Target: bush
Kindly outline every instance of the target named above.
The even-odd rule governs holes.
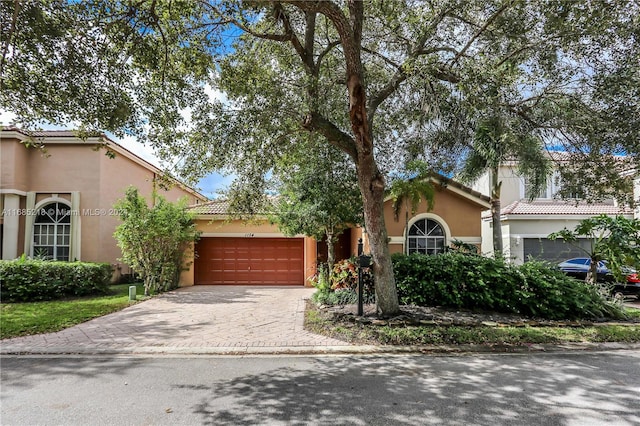
[[[590,284],[570,277],[552,265],[541,262],[531,261],[518,267],[525,280],[521,285],[521,298],[519,302],[519,308],[522,313],[529,316],[538,316],[551,319],[600,318],[609,317],[618,318],[625,317],[620,305],[611,299],[609,289],[601,284]]]
[[[71,296],[80,296],[107,293],[112,276],[112,266],[107,263],[63,262],[22,259],[7,261],[0,261],[0,297],[3,302],[21,302],[51,300]]]
[[[395,254],[392,258],[399,299],[401,304],[414,304],[420,306],[438,306],[496,311],[552,319],[566,319],[620,317],[625,316],[617,304],[607,300],[599,289],[567,276],[551,265],[538,262],[530,262],[520,266],[511,265],[502,260],[460,253],[447,253],[432,256]]]
[[[318,290],[313,296],[313,300],[317,303],[329,305],[341,305],[358,303],[358,269],[355,257],[337,262],[334,266],[329,275],[323,265],[320,265],[318,273],[311,281]],[[375,303],[375,296],[373,278],[369,268],[363,268],[363,275],[364,303]]]

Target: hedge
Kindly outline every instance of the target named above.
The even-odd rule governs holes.
[[[0,299],[4,302],[25,302],[49,300],[72,296],[103,294],[108,291],[112,276],[112,266],[107,263],[63,262],[23,259],[8,261],[0,261]]]
[[[538,262],[528,262],[520,266],[509,264],[504,261],[474,255],[455,253],[446,253],[433,256],[393,254],[393,265],[400,303],[422,306],[438,306],[503,312],[550,319],[589,319],[610,317],[617,318],[624,316],[620,306],[607,299],[602,289],[569,277],[551,265]]]

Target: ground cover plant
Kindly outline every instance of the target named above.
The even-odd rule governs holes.
[[[341,305],[357,303],[358,297],[358,268],[355,256],[350,258],[342,260],[334,264],[332,270],[327,272],[323,265],[320,266],[316,275],[311,281],[318,291],[311,296],[316,303],[327,305]],[[363,268],[363,299],[364,303],[375,303],[375,296],[373,278],[369,268]]]
[[[122,309],[133,303],[129,301],[128,292],[130,283],[108,286],[107,294],[100,295],[71,298],[61,300],[19,303],[0,303],[0,338],[4,339],[13,337],[59,331],[72,326]],[[143,293],[143,286],[139,283],[136,287],[138,296]]]
[[[376,317],[374,313],[360,317],[353,316],[348,306],[344,309],[325,306],[356,301],[338,296],[341,289],[329,279],[318,290],[306,311],[305,327],[313,332],[360,344],[411,345],[472,344],[519,346],[537,344],[556,344],[574,342],[640,342],[640,309],[624,307],[620,301],[607,296],[606,289],[571,278],[549,265],[541,262],[528,262],[520,266],[511,265],[500,259],[491,259],[467,253],[452,252],[434,256],[396,254],[393,258],[399,297],[403,306],[400,316],[385,320]],[[426,307],[437,307],[424,314]]]

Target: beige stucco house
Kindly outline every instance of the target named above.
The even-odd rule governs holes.
[[[197,228],[203,232],[195,247],[196,255],[191,269],[182,276],[182,285],[219,284],[251,284],[308,285],[308,279],[315,274],[318,261],[324,244],[302,235],[288,238],[283,235],[276,226],[261,218],[246,222],[230,219],[227,214],[228,204],[224,201],[213,201],[190,208],[196,215]],[[443,176],[434,176],[432,180],[436,189],[434,210],[428,211],[424,199],[415,214],[410,214],[408,226],[406,226],[404,206],[399,215],[400,221],[394,221],[391,198],[385,201],[385,218],[389,239],[389,248],[392,253],[405,252],[437,253],[445,250],[455,239],[480,246],[482,242],[481,233],[481,213],[489,207],[489,198]],[[357,254],[358,239],[363,238],[367,252],[367,239],[365,230],[357,227],[346,231],[341,239],[337,257],[344,258]]]
[[[120,219],[112,207],[116,201],[124,196],[126,188],[131,185],[137,187],[142,195],[149,199],[154,188],[171,202],[186,196],[189,204],[196,204],[206,201],[205,197],[189,187],[177,183],[167,190],[157,183],[162,171],[103,135],[80,139],[71,131],[48,131],[29,132],[10,127],[0,130],[0,234],[2,259],[13,259],[25,254],[29,256],[41,256],[58,260],[108,262],[116,265],[116,272],[129,273],[117,260],[122,255],[112,235]]]

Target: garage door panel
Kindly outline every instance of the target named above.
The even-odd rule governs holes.
[[[547,261],[557,263],[575,257],[584,257],[584,250],[589,250],[590,242],[588,239],[580,239],[570,244],[562,240],[550,240],[547,238],[524,238],[524,257],[525,261],[531,259]]]
[[[238,238],[212,237],[201,239],[196,245],[196,251],[198,255],[195,262],[195,284],[249,284],[302,285],[304,281],[304,243],[302,238]]]

